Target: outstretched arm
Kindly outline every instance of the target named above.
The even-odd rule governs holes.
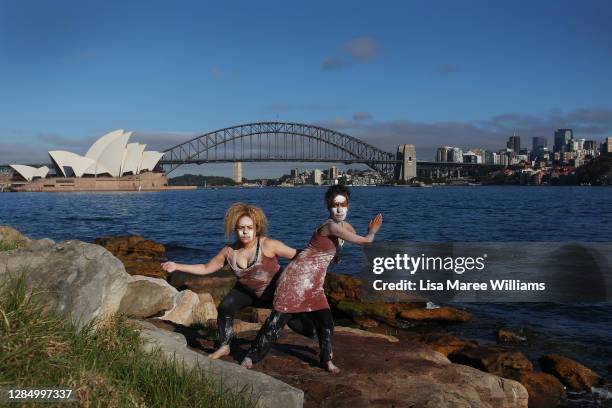
[[[266,256],[276,256],[288,259],[293,259],[297,253],[296,249],[290,247],[280,241],[269,238],[266,238],[264,242],[263,250]]]
[[[329,230],[329,234],[337,237],[346,241],[361,245],[370,244],[374,241],[375,234],[376,234],[382,225],[383,219],[382,214],[379,213],[369,221],[368,232],[365,236],[361,236],[355,233],[353,228],[349,225],[345,228],[338,224],[332,223],[327,224]]]
[[[225,262],[228,251],[228,247],[224,247],[221,251],[206,264],[196,264],[192,265],[186,264],[181,264],[169,261],[161,264],[162,269],[167,272],[181,271],[197,275],[205,275],[213,273],[217,271],[223,267]]]

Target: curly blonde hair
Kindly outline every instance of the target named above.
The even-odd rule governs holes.
[[[235,231],[236,226],[239,219],[244,216],[250,217],[253,220],[256,236],[265,236],[267,231],[267,219],[262,209],[255,206],[239,202],[232,204],[225,214],[224,222],[225,236],[228,240]]]

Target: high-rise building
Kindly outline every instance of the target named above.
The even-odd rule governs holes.
[[[533,137],[532,142],[532,150],[535,151],[539,150],[540,148],[547,147],[547,139],[544,137]]]
[[[453,148],[449,146],[438,147],[436,154],[436,161],[439,162],[447,162],[448,160],[449,151]]]
[[[242,183],[242,163],[240,162],[235,162],[233,165],[233,174],[232,178],[235,183]]]
[[[509,139],[507,143],[507,148],[512,150],[517,154],[521,153],[520,152],[520,137],[515,134],[514,135],[509,137]]]
[[[318,185],[322,184],[322,171],[319,169],[314,169],[312,173],[312,178],[313,184]]]
[[[553,152],[563,152],[567,150],[569,141],[573,138],[573,129],[558,129],[554,134],[554,145]]]
[[[607,137],[604,142],[602,150],[602,154],[612,155],[612,137]]]
[[[584,145],[584,150],[596,151],[598,148],[598,144],[596,140],[585,140]]]
[[[299,177],[299,168],[293,168],[295,169],[291,169],[290,174],[291,179],[295,179]]]
[[[335,166],[331,166],[329,170],[329,176],[330,180],[334,180],[338,178],[339,176],[339,172],[337,167]]]

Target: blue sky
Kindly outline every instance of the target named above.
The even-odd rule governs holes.
[[[133,139],[149,143],[150,148],[163,149],[197,134],[242,123],[266,120],[277,120],[319,124],[359,137],[390,152],[400,143],[415,143],[418,159],[431,159],[436,146],[447,144],[463,147],[501,148],[515,130],[530,147],[532,136],[546,136],[551,144],[554,128],[573,127],[578,137],[600,140],[612,133],[612,1],[528,1],[332,2],[160,2],[0,1],[0,163],[45,161],[48,149],[64,149],[83,153],[92,140],[117,127],[135,131]],[[245,164],[245,176],[281,175],[290,165]],[[201,166],[183,171],[230,175],[226,166]]]

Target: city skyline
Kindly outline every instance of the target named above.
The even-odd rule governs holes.
[[[612,105],[610,101],[612,58],[612,29],[608,23],[612,8],[608,2],[518,2],[501,6],[479,1],[468,6],[447,1],[434,5],[396,3],[353,5],[347,2],[288,5],[278,2],[262,4],[238,3],[221,6],[186,2],[179,6],[160,3],[129,3],[110,2],[91,7],[68,1],[30,6],[2,1],[0,5],[0,83],[4,97],[0,99],[0,162],[46,162],[46,151],[71,147],[80,155],[97,136],[118,127],[135,132],[133,139],[159,151],[202,133],[237,124],[267,120],[291,121],[320,125],[354,136],[391,153],[404,142],[416,145],[418,160],[434,160],[437,147],[445,145],[498,150],[514,132],[522,138],[546,137],[551,148],[556,128],[573,128],[575,137],[600,141],[612,134]],[[250,164],[245,164],[242,172],[250,177],[277,176],[292,165],[281,163]],[[232,176],[232,165],[183,166],[175,173],[194,173]]]

